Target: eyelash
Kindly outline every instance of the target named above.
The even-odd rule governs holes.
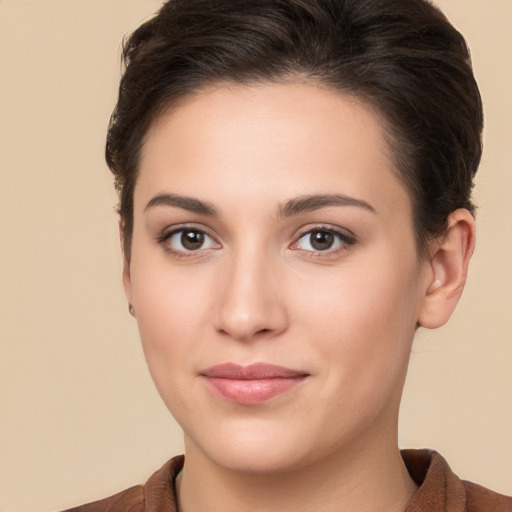
[[[201,253],[208,251],[215,250],[221,247],[220,245],[210,233],[202,227],[198,227],[193,225],[182,225],[164,233],[156,238],[157,243],[161,244],[164,248],[164,250],[170,253],[174,256],[181,258],[197,257]],[[199,234],[208,237],[216,247],[200,248],[196,250],[182,250],[176,249],[171,246],[170,241],[175,235],[187,233],[186,232]]]
[[[325,250],[308,250],[302,249],[306,254],[307,252],[310,257],[327,257],[338,254],[338,253],[348,249],[348,248],[356,243],[356,238],[330,226],[315,226],[299,234],[298,238],[296,240],[290,247],[294,250],[301,250],[299,246],[300,242],[305,238],[312,235],[314,232],[332,235],[334,238],[334,243],[338,243],[338,247],[333,249],[329,248]]]
[[[180,258],[196,257],[203,253],[218,249],[222,247],[209,232],[202,227],[198,227],[193,225],[182,225],[164,233],[156,238],[157,243],[161,244],[166,251]],[[289,247],[293,250],[298,250],[309,254],[310,257],[327,257],[338,253],[348,248],[356,243],[356,238],[332,227],[326,226],[315,226],[305,231],[301,232],[293,243]],[[201,247],[196,250],[182,250],[173,248],[169,241],[176,235],[181,233],[181,237],[186,232],[194,233],[208,237],[211,241],[212,247],[203,248]],[[308,236],[310,236],[314,233],[322,233],[334,236],[334,242],[339,245],[334,249],[329,248],[325,250],[306,250],[299,247],[300,242]]]

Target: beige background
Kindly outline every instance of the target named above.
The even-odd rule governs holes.
[[[119,44],[122,37],[158,7],[159,0],[0,0],[0,376],[0,510],[24,512],[56,510],[110,494],[143,480],[166,459],[182,450],[180,433],[153,388],[143,358],[134,321],[128,315],[121,285],[114,207],[116,200],[103,156],[104,132],[114,102],[119,72]],[[512,54],[512,2],[508,0],[438,0],[439,4],[467,37],[484,98],[486,113],[486,150],[477,187],[479,243],[466,293],[450,325],[436,332],[421,332],[416,342],[401,417],[401,445],[409,447],[429,446],[442,451],[458,474],[512,495],[512,325],[512,216],[511,212]]]

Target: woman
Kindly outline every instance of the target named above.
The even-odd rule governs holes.
[[[174,458],[144,484],[75,510],[250,511],[255,510],[512,511],[512,499],[458,479],[441,456],[431,451],[399,451],[397,443],[398,412],[412,342],[418,327],[437,328],[448,320],[462,294],[475,237],[471,191],[481,154],[482,107],[464,41],[438,10],[424,0],[280,0],[236,1],[172,0],[128,39],[125,49],[126,68],[108,134],[107,156],[120,196],[120,228],[125,261],[123,279],[130,312],[137,320],[149,369],[162,398],[185,432],[185,457]]]

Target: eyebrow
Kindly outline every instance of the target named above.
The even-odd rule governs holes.
[[[210,203],[194,198],[179,195],[164,193],[166,194],[160,194],[152,198],[147,204],[144,211],[158,206],[177,207],[194,213],[214,217],[218,217],[219,213],[215,207]]]
[[[353,206],[362,208],[376,214],[376,210],[366,201],[348,196],[337,194],[319,194],[317,195],[305,195],[290,199],[278,207],[278,218],[284,218],[332,206]],[[165,193],[153,197],[147,204],[144,211],[158,206],[177,207],[195,213],[212,217],[220,217],[219,212],[212,203],[207,202],[194,198],[173,194]]]
[[[323,208],[333,206],[353,206],[362,208],[373,213],[377,213],[374,207],[365,201],[360,199],[338,194],[322,194],[318,195],[306,195],[293,198],[280,206],[278,212],[278,217],[288,217],[317,210]]]

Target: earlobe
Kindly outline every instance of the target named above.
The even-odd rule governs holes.
[[[475,242],[475,225],[474,218],[468,210],[458,209],[449,216],[447,230],[442,236],[432,242],[431,255],[429,259],[430,269],[429,278],[418,319],[419,326],[432,329],[442,326],[447,322],[454,310],[460,298],[466,281],[469,262],[474,250]]]

